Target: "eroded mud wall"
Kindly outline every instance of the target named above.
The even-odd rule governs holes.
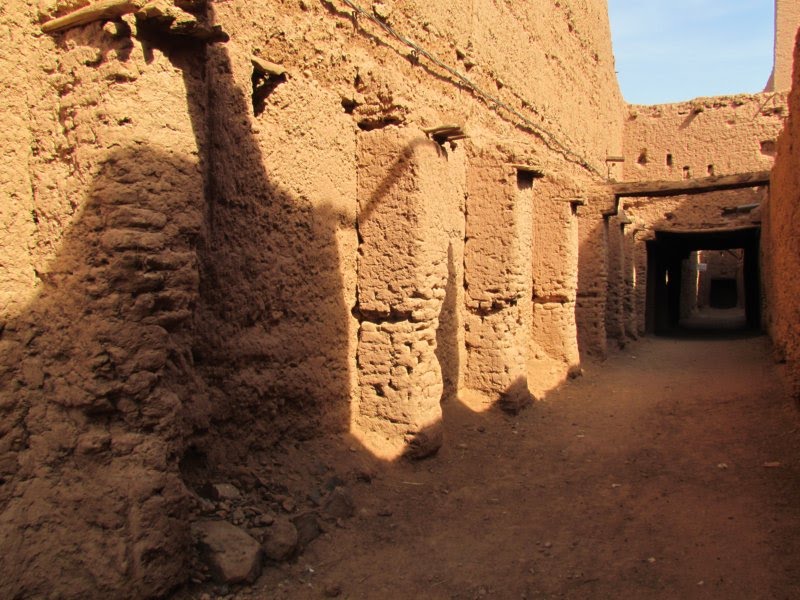
[[[772,76],[768,86],[768,91],[776,90],[780,91],[789,90],[792,86],[793,59],[795,39],[800,23],[800,6],[792,0],[775,0],[775,31],[774,68]]]
[[[255,411],[264,411],[266,424],[276,415],[295,415],[261,431],[261,444],[296,427],[309,433],[349,428],[376,454],[384,444],[395,450],[439,419],[442,395],[454,397],[460,386],[477,389],[496,402],[517,381],[526,381],[532,338],[541,334],[533,322],[531,240],[535,190],[519,190],[514,163],[526,164],[556,178],[557,188],[578,190],[601,180],[606,158],[621,148],[620,96],[615,82],[605,6],[572,3],[502,6],[478,3],[469,10],[441,3],[391,2],[366,7],[369,17],[345,2],[306,3],[280,7],[232,2],[215,4],[215,19],[232,37],[210,68],[211,111],[222,110],[212,134],[213,212],[216,239],[207,255],[208,277],[216,277],[202,331],[210,334],[195,354],[207,378],[234,397],[218,415],[235,429]],[[247,106],[253,55],[280,65],[287,70],[254,110]],[[552,352],[566,374],[574,330],[549,324]],[[438,145],[422,130],[452,122],[462,126],[468,138]],[[471,87],[370,20],[372,16],[470,79]],[[541,252],[549,256],[562,241],[562,231],[541,230]],[[270,232],[246,241],[255,227],[248,203],[269,222]],[[289,246],[297,251],[278,263],[262,257]],[[571,288],[558,321],[569,325]],[[243,98],[234,103],[224,88],[227,79]],[[488,94],[517,111],[513,113],[486,98]],[[216,316],[214,304],[231,306]],[[308,229],[315,219],[328,225]],[[582,90],[565,97],[564,88]],[[404,325],[414,331],[389,332]]]
[[[11,1],[0,9],[5,44],[0,54],[3,89],[0,129],[3,133],[3,299],[0,308],[0,566],[0,597],[140,597],[160,595],[182,580],[189,539],[186,527],[186,495],[177,469],[186,432],[205,425],[205,396],[192,371],[193,312],[200,292],[196,247],[203,226],[202,93],[202,52],[179,45],[167,52],[156,44],[136,40],[134,20],[107,25],[98,22],[55,37],[41,35],[38,23],[56,3]]]
[[[563,382],[565,377],[578,370],[580,362],[575,309],[577,290],[579,254],[578,238],[577,193],[559,182],[546,177],[533,183],[533,230],[531,252],[533,287],[532,329],[529,356],[529,388],[538,397],[543,397],[547,392]]]
[[[690,102],[652,106],[630,105],[625,125],[624,180],[629,181],[650,181],[698,178],[716,175],[725,175],[770,169],[774,161],[776,140],[786,114],[786,93],[707,98],[699,98]]]
[[[778,143],[778,154],[771,178],[771,193],[766,207],[762,241],[765,290],[768,310],[766,319],[768,330],[772,338],[778,360],[785,361],[796,393],[800,393],[800,311],[797,300],[800,289],[800,237],[796,231],[800,222],[800,202],[798,198],[800,187],[800,161],[796,145],[800,135],[800,71],[797,67],[800,53],[795,47],[794,83],[790,97],[790,114]]]
[[[527,397],[528,364],[547,357],[560,378],[577,362],[574,325],[579,227],[568,200],[582,198],[596,218],[609,199],[593,190],[604,178],[606,157],[622,151],[622,104],[614,74],[605,2],[570,1],[517,4],[389,2],[367,6],[372,14],[469,78],[467,84],[343,2],[188,2],[229,34],[229,42],[211,45],[142,28],[136,17],[94,22],[53,36],[40,34],[39,22],[87,3],[11,0],[0,9],[4,93],[0,118],[4,157],[0,181],[8,201],[0,209],[3,224],[0,365],[0,566],[20,576],[0,581],[0,596],[133,597],[161,596],[186,579],[191,492],[181,466],[228,474],[280,440],[352,432],[369,453],[390,457],[418,447],[428,454],[439,445],[440,401],[476,381],[495,402],[522,380],[519,397]],[[455,122],[468,137],[436,141],[423,130]],[[468,352],[467,334],[485,328],[486,352]],[[546,195],[517,175],[531,169],[545,176]]]

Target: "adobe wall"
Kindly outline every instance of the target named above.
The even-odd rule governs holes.
[[[774,64],[773,72],[767,87],[767,91],[786,91],[792,87],[793,60],[795,39],[800,23],[800,5],[792,0],[775,0],[775,31]]]
[[[763,261],[765,292],[768,308],[766,320],[768,331],[773,341],[776,357],[780,361],[785,363],[796,394],[800,394],[800,319],[797,299],[800,292],[800,237],[796,234],[800,220],[800,205],[797,198],[797,191],[800,187],[800,168],[796,144],[800,136],[800,70],[794,68],[793,85],[789,101],[789,117],[778,141],[778,156],[771,177],[771,194],[764,210],[764,225],[762,233]],[[795,66],[800,56],[800,51],[795,47]]]
[[[197,244],[203,228],[202,122],[196,119],[200,104],[186,100],[202,88],[203,64],[194,49],[178,44],[167,55],[158,45],[144,45],[128,33],[135,22],[95,23],[52,38],[39,33],[39,15],[46,18],[54,4],[11,0],[0,10],[0,27],[7,42],[0,51],[4,92],[0,101],[3,160],[1,183],[3,190],[2,300],[0,312],[0,567],[0,597],[141,597],[165,594],[184,575],[189,536],[185,525],[188,503],[177,465],[188,432],[206,425],[205,395],[192,369],[193,312],[200,294]]]
[[[775,155],[775,142],[786,115],[786,93],[769,94],[759,94],[695,99],[689,102],[652,106],[630,105],[625,123],[624,181],[651,181],[685,179],[771,169]]]
[[[224,229],[247,231],[252,214],[235,207],[273,196],[274,188],[288,192],[274,210],[290,210],[290,219],[278,218],[263,246],[233,243],[232,256],[257,256],[261,248],[295,244],[313,263],[319,254],[330,257],[327,268],[299,265],[266,266],[244,281],[235,279],[242,269],[213,268],[226,276],[212,286],[223,300],[241,307],[203,320],[216,334],[199,354],[213,376],[237,388],[236,401],[273,413],[300,401],[306,406],[295,425],[314,415],[320,428],[352,429],[375,454],[395,454],[421,433],[434,438],[445,377],[450,395],[459,386],[479,392],[487,401],[508,404],[518,381],[523,381],[521,399],[527,399],[526,372],[533,337],[558,348],[550,351],[563,376],[575,360],[570,331],[551,326],[547,335],[533,328],[531,240],[538,187],[524,194],[518,189],[516,164],[530,165],[575,194],[598,180],[608,154],[618,152],[621,142],[620,97],[615,83],[605,10],[574,4],[504,7],[476,5],[472,14],[437,3],[382,3],[381,18],[519,113],[493,108],[480,93],[465,94],[464,85],[361,15],[354,29],[350,7],[333,3],[292,7],[249,6],[245,12],[236,2],[215,5],[215,18],[233,38],[218,53],[225,56],[213,89],[247,88],[253,54],[286,67],[288,75],[264,101],[264,111],[239,124],[241,109],[226,107],[214,145],[212,164],[221,167],[213,179],[225,201],[214,213],[236,219]],[[435,145],[421,129],[453,122],[463,124],[469,139],[452,144]],[[311,230],[325,233],[298,245],[290,240],[307,236],[309,220],[328,222]],[[392,344],[419,346],[410,365],[399,347],[389,352]],[[552,50],[542,55],[522,42],[535,37]],[[540,321],[571,323],[569,301],[557,319],[539,317]],[[564,232],[555,228],[538,231],[559,244]],[[409,327],[395,343],[380,332]],[[266,306],[257,314],[237,314],[256,301]],[[516,128],[545,128],[544,141]],[[584,91],[566,99],[560,91],[566,86]],[[324,241],[336,238],[338,247],[326,254]],[[272,23],[267,44],[260,23]],[[234,431],[237,407],[228,405]],[[309,298],[302,306],[291,306],[293,298]],[[560,215],[563,204],[546,205]],[[234,359],[246,347],[250,356]],[[233,164],[253,165],[244,172]],[[479,18],[482,10],[494,19]]]
[[[127,16],[115,23],[94,22],[53,36],[40,33],[40,21],[85,5],[85,0],[9,1],[0,13],[3,94],[0,127],[4,139],[0,183],[8,200],[0,208],[4,237],[0,293],[0,571],[20,575],[0,581],[0,596],[133,597],[161,596],[186,579],[191,505],[199,501],[187,471],[197,467],[235,479],[236,469],[280,440],[343,432],[377,457],[426,456],[440,447],[441,399],[456,401],[468,388],[512,410],[547,391],[578,366],[576,311],[604,315],[602,269],[579,263],[578,244],[603,241],[596,217],[612,203],[602,186],[606,157],[622,151],[622,103],[615,78],[605,3],[570,1],[507,5],[388,1],[368,8],[474,83],[474,89],[342,2],[317,3],[183,2],[197,10],[198,29],[166,30],[164,19]],[[436,142],[423,129],[453,123],[462,125],[469,138]],[[196,39],[213,22],[229,35],[228,43]],[[255,70],[253,58],[281,65],[286,74],[269,76]]]
[[[623,175],[624,181],[672,181],[771,170],[776,154],[776,141],[787,113],[787,94],[779,92],[696,99],[688,102],[651,106],[629,105],[625,128]],[[608,279],[608,308],[605,318],[610,338],[624,341],[625,337],[644,333],[647,274],[646,241],[653,238],[655,230],[679,230],[729,228],[744,224],[756,225],[760,223],[760,209],[737,213],[738,207],[763,203],[767,192],[756,187],[742,190],[651,198],[623,198],[616,207],[631,223],[624,225],[621,236],[628,239],[622,259],[619,258],[620,234],[616,227],[612,227],[607,251],[612,258]],[[627,307],[620,313],[620,304]]]

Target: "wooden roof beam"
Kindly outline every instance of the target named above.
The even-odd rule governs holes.
[[[611,188],[616,197],[655,197],[688,194],[694,194],[725,190],[768,185],[770,181],[770,171],[758,171],[731,175],[727,175],[672,181],[627,182],[612,184]]]

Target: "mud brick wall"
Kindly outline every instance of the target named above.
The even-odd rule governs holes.
[[[200,254],[204,280],[195,346],[196,368],[212,387],[215,424],[207,440],[198,442],[213,465],[241,459],[253,448],[268,448],[284,435],[307,435],[316,430],[345,431],[349,427],[351,394],[354,387],[356,322],[350,312],[355,302],[356,127],[342,109],[340,97],[304,77],[289,77],[274,88],[263,108],[255,107],[252,56],[261,42],[260,31],[240,27],[232,5],[219,5],[214,18],[228,28],[233,41],[207,49],[209,148],[207,238]]]
[[[800,172],[796,147],[797,141],[800,137],[800,71],[795,67],[790,102],[790,114],[778,143],[778,155],[771,179],[770,195],[764,213],[764,224],[762,234],[764,279],[767,304],[767,328],[772,338],[777,359],[785,362],[795,393],[800,395],[800,318],[797,299],[800,288],[800,237],[797,232],[800,215],[797,192],[800,187]],[[800,57],[800,51],[795,47],[795,65]]]
[[[531,263],[529,249],[531,245],[533,192],[534,178],[529,173],[519,173],[512,167],[499,161],[490,154],[476,149],[470,157],[467,188],[468,192],[465,255],[465,292],[466,314],[465,320],[467,356],[465,386],[499,399],[503,405],[513,411],[531,401],[527,383],[527,350],[531,324]]]
[[[607,229],[605,225],[603,213],[609,211],[615,204],[612,196],[596,194],[591,197],[586,206],[582,206],[578,209],[579,233],[579,259],[576,307],[577,338],[581,355],[603,357],[606,352],[606,302],[608,291],[608,250]]]
[[[625,333],[624,298],[627,288],[625,277],[625,250],[623,225],[619,216],[609,216],[605,221],[608,254],[607,259],[608,268],[605,325],[607,337],[623,344],[625,340]]]
[[[441,403],[443,392],[443,374],[437,350],[437,339],[450,279],[458,276],[453,267],[462,255],[459,241],[464,239],[464,152],[450,151],[425,137],[421,131],[403,130],[393,127],[365,133],[359,137],[359,231],[358,299],[356,311],[360,318],[358,353],[360,395],[354,415],[354,425],[359,436],[373,452],[393,456],[402,453],[423,456],[436,451],[441,444]],[[458,352],[457,340],[442,340],[450,352]],[[450,355],[444,363],[458,358]]]
[[[186,527],[187,496],[177,469],[187,431],[205,424],[204,394],[192,371],[193,312],[199,296],[198,240],[202,232],[204,180],[198,138],[204,134],[186,97],[202,87],[202,64],[193,50],[177,46],[168,53],[152,43],[146,47],[134,38],[136,22],[96,23],[53,38],[38,33],[38,21],[55,3],[41,3],[42,16],[30,2],[6,2],[0,12],[0,29],[8,42],[0,52],[4,93],[0,105],[4,157],[0,182],[5,192],[2,213],[3,294],[0,315],[0,567],[0,596],[70,598],[162,595],[183,578],[189,540]]]
[[[792,80],[795,39],[800,23],[800,6],[791,0],[775,0],[775,30],[774,69],[766,91],[782,91],[789,90],[792,86]]]
[[[643,266],[646,270],[646,256],[637,256],[638,247],[636,239],[638,229],[629,222],[623,230],[624,242],[624,252],[625,258],[623,266],[623,319],[626,337],[635,339],[639,336],[638,325],[638,315],[640,311],[638,298],[639,290],[645,288],[646,279],[641,281],[637,279],[644,273]],[[624,219],[629,221],[626,214]],[[643,303],[646,298],[642,298]]]
[[[740,95],[727,97],[699,98],[689,102],[650,106],[630,105],[625,123],[624,177],[625,181],[669,180],[698,178],[713,175],[723,175],[770,169],[774,161],[776,140],[786,114],[786,92],[771,94]]]
[[[531,252],[532,270],[532,324],[529,355],[529,387],[537,398],[544,397],[545,393],[563,382],[570,372],[579,368],[580,360],[578,349],[575,310],[578,276],[578,225],[577,208],[572,205],[579,193],[548,177],[533,181],[533,228]]]
[[[705,270],[700,272],[697,293],[697,300],[700,307],[709,306],[711,292],[711,281],[716,278],[733,279],[737,281],[737,287],[739,294],[736,306],[744,307],[743,254],[739,249],[731,251],[703,251],[699,253],[699,261],[707,265]]]

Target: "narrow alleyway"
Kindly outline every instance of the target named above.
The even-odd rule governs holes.
[[[572,382],[515,418],[492,411],[479,415],[453,404],[444,407],[449,442],[436,458],[416,463],[370,466],[375,475],[371,483],[352,484],[357,517],[330,527],[295,563],[269,567],[254,588],[239,591],[236,598],[320,598],[326,595],[347,598],[714,598],[800,598],[800,435],[797,409],[785,393],[764,337],[643,340],[599,363],[588,366],[586,376]],[[327,449],[335,465],[365,459],[358,452]]]

